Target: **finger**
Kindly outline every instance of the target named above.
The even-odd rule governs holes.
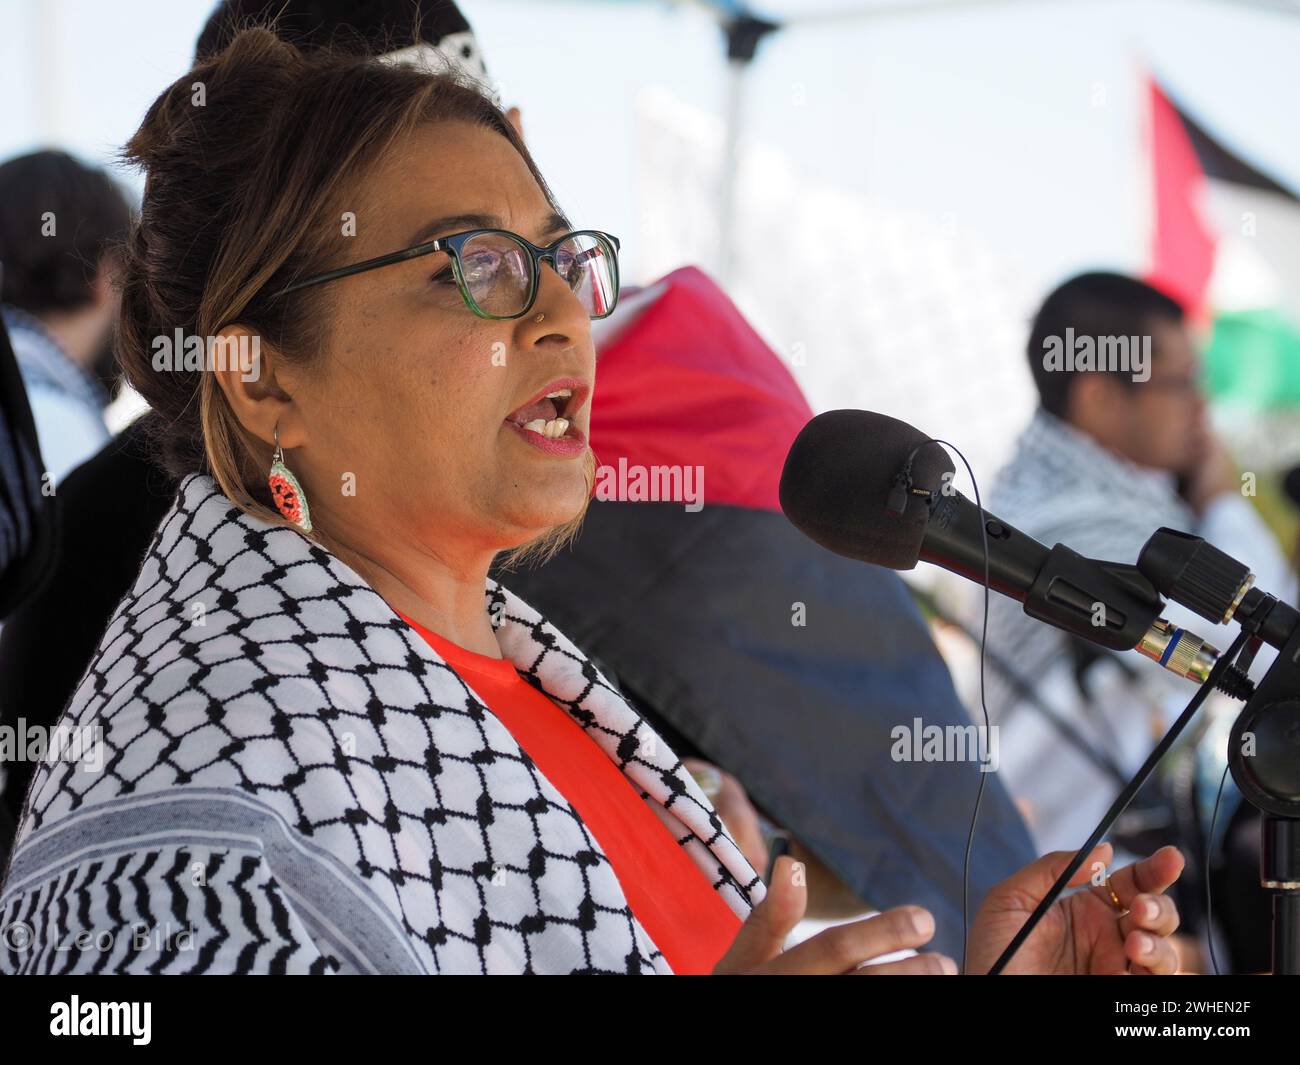
[[[901,906],[871,917],[830,928],[793,947],[767,966],[767,970],[785,973],[828,974],[851,972],[864,962],[899,950],[918,948],[930,940],[935,932],[934,917],[924,908],[913,906]]]
[[[1092,882],[1100,871],[1104,871],[1113,857],[1113,846],[1106,841],[1097,845],[1079,867],[1068,883],[1066,887],[1076,887]],[[1057,852],[1046,857],[1053,858],[1049,888],[1073,860],[1075,854],[1067,852]],[[1062,856],[1063,860],[1055,861]]]
[[[1006,879],[1001,886],[1014,888],[1025,893],[1035,900],[1042,899],[1075,857],[1074,852],[1059,851],[1045,854]],[[1113,849],[1109,843],[1103,843],[1097,845],[1073,876],[1067,886],[1074,887],[1087,883],[1104,869],[1113,856]]]
[[[734,937],[732,944],[715,968],[715,972],[744,972],[753,970],[780,954],[786,939],[804,915],[807,899],[803,865],[787,855],[777,859],[766,895],[753,909]]]
[[[1149,857],[1121,868],[1111,874],[1110,879],[1115,892],[1126,909],[1131,909],[1131,901],[1140,893],[1160,894],[1177,880],[1183,869],[1185,862],[1181,853],[1176,847],[1167,846],[1161,848]]]
[[[1177,953],[1169,941],[1152,936],[1148,933],[1137,931],[1131,933],[1125,938],[1124,947],[1125,956],[1131,961],[1131,971],[1154,975],[1172,975],[1177,972],[1178,964]]]
[[[1120,919],[1119,928],[1122,936],[1127,937],[1132,931],[1144,931],[1161,938],[1169,936],[1179,927],[1180,917],[1175,903],[1168,896],[1160,895],[1141,894],[1135,897],[1129,905],[1129,913]]]
[[[852,971],[849,975],[857,976],[900,975],[957,975],[958,968],[954,960],[944,955],[933,953],[923,953],[895,961],[863,965]]]

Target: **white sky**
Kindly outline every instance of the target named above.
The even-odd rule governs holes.
[[[1144,270],[1149,216],[1141,71],[1150,68],[1207,127],[1286,184],[1300,188],[1300,62],[1300,5],[1203,0],[762,0],[759,11],[790,23],[761,46],[745,95],[745,157],[783,160],[779,167],[747,171],[740,184],[748,203],[766,203],[736,240],[746,257],[730,293],[799,378],[815,410],[844,405],[880,409],[960,439],[980,471],[996,469],[1034,403],[1023,354],[1024,327],[1036,302],[1062,278],[1087,267]],[[645,283],[676,263],[709,262],[711,201],[698,173],[677,173],[644,143],[647,99],[697,128],[724,115],[728,84],[720,33],[708,13],[664,0],[463,0],[505,101],[522,107],[526,137],[551,185],[574,222],[620,235],[626,283]],[[0,157],[48,144],[107,163],[163,87],[186,71],[211,0],[0,0]],[[854,234],[853,269],[839,269],[840,290],[827,290],[818,242]],[[704,220],[676,258],[665,236],[683,216]],[[821,22],[808,16],[837,10],[860,17]],[[780,261],[782,239],[799,254]],[[1287,447],[1300,450],[1300,425]]]
[[[1145,61],[1210,124],[1284,179],[1300,186],[1300,141],[1293,124],[1300,100],[1300,16],[1223,0],[977,0],[881,17],[784,29],[761,46],[746,99],[747,133],[848,192],[949,220],[976,231],[1043,289],[1073,269],[1094,264],[1140,267],[1145,225],[1136,72]],[[530,143],[570,215],[624,236],[628,275],[636,274],[638,203],[633,102],[643,87],[662,87],[698,109],[721,115],[726,87],[720,35],[705,13],[655,0],[465,0],[464,5],[508,100],[522,105]],[[184,72],[210,0],[0,0],[0,157],[49,143],[104,162],[132,131],[147,105],[168,81]],[[767,0],[758,9],[776,17],[879,6],[871,0]]]

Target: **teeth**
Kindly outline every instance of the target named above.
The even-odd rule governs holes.
[[[534,419],[524,424],[522,428],[535,432],[548,438],[556,438],[561,437],[566,433],[570,423],[567,419],[560,418],[550,420]]]
[[[572,390],[568,389],[561,389],[554,392],[547,394],[546,398],[554,399],[559,398],[570,398],[572,395]]]

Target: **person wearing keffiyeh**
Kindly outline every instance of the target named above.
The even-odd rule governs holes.
[[[1243,492],[1243,483],[1209,426],[1199,380],[1199,361],[1183,310],[1174,300],[1134,278],[1095,272],[1068,280],[1047,297],[1035,318],[1027,352],[1041,402],[986,499],[986,508],[1048,546],[1062,543],[1088,557],[1132,564],[1148,537],[1162,526],[1195,533],[1250,567],[1260,588],[1284,594],[1295,584],[1278,544]],[[1056,726],[998,668],[988,671],[987,707],[1001,727],[1001,772],[1023,808],[1040,848],[1071,849],[1081,845],[1194,691],[1187,682],[1139,658],[1129,666],[1107,655],[1079,683],[1073,646],[1065,633],[1025,616],[1018,603],[992,597],[987,646],[1027,684],[1038,700],[1070,724],[1089,749],[1064,739]],[[1055,368],[1046,356],[1055,342],[1069,338],[1078,346],[1085,337],[1101,352],[1103,338],[1122,338],[1150,351],[1149,366],[1073,371]],[[1221,645],[1208,622],[1171,601],[1162,613],[1172,622]],[[1257,680],[1276,654],[1264,648],[1251,669]],[[984,599],[971,596],[968,618],[977,625]]]

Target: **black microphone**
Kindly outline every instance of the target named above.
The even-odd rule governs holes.
[[[984,564],[979,509],[953,488],[954,465],[943,447],[909,424],[875,412],[837,409],[814,417],[799,434],[788,453],[779,488],[780,504],[789,521],[817,543],[842,556],[897,570],[912,570],[919,560],[931,562],[983,584]],[[1043,544],[989,515],[989,576],[992,589],[1023,601],[1049,552]]]
[[[952,486],[954,467],[942,445],[907,423],[874,412],[837,409],[811,419],[789,449],[778,493],[785,516],[816,543],[842,556],[897,570],[909,570],[923,560],[984,585],[986,544],[989,588],[1021,602],[1026,614],[1110,650],[1135,649],[1188,680],[1204,682],[1219,653],[1199,637],[1159,617],[1165,602],[1136,566],[1089,559],[1063,545],[1048,547],[972,503]],[[1242,699],[1244,675],[1229,670],[1224,690]]]

